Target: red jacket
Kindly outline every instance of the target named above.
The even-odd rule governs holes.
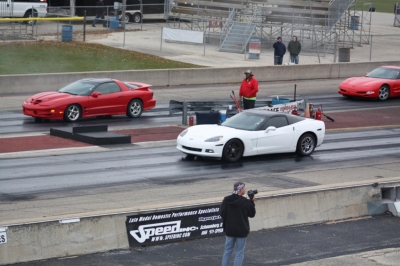
[[[258,91],[258,81],[253,77],[248,81],[245,79],[243,79],[239,92],[239,96],[242,96],[246,98],[251,98],[256,97],[256,95]]]

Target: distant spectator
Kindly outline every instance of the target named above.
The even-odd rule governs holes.
[[[274,52],[274,65],[282,65],[283,59],[284,56],[286,52],[286,48],[284,44],[282,42],[282,38],[280,37],[278,37],[276,42],[273,44]]]
[[[299,41],[298,41],[296,36],[293,36],[292,41],[289,42],[288,46],[288,50],[290,54],[290,62],[297,64],[299,63],[299,55],[301,51],[301,45]]]
[[[106,21],[104,16],[105,12],[106,14],[104,5],[103,0],[99,0],[96,5],[96,7],[97,5],[96,16],[92,23],[92,27],[96,27],[95,25],[98,19],[101,18],[103,25],[103,27],[107,27]]]

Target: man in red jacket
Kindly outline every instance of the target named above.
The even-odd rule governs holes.
[[[256,95],[258,91],[258,82],[251,71],[250,69],[243,73],[247,76],[243,79],[239,92],[240,100],[241,102],[243,96],[243,109],[250,109],[254,108],[256,99]]]
[[[226,235],[225,248],[222,260],[222,266],[229,266],[229,261],[235,245],[236,245],[236,253],[234,263],[235,266],[241,266],[243,262],[246,238],[250,231],[249,218],[253,218],[256,213],[254,201],[255,197],[248,199],[242,196],[246,193],[245,183],[241,182],[236,182],[234,185],[234,189],[231,195],[225,197],[221,205],[220,214],[223,221],[223,228]]]

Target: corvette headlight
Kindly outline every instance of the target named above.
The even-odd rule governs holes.
[[[186,129],[180,133],[179,136],[183,137],[184,136],[187,134],[188,130],[189,129]]]
[[[219,141],[223,139],[223,136],[217,136],[210,138],[204,141],[207,142],[215,142]]]
[[[376,93],[373,91],[367,91],[366,93],[367,95]]]

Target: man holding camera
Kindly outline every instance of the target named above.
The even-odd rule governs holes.
[[[246,193],[245,183],[241,182],[236,182],[234,185],[234,189],[232,195],[225,197],[220,208],[220,212],[223,222],[223,228],[226,235],[225,249],[222,260],[222,266],[228,266],[235,244],[236,244],[236,253],[234,262],[234,266],[239,266],[243,263],[246,238],[250,231],[249,221],[248,217],[253,218],[256,213],[254,201],[258,190],[248,190],[249,199],[242,196]]]

